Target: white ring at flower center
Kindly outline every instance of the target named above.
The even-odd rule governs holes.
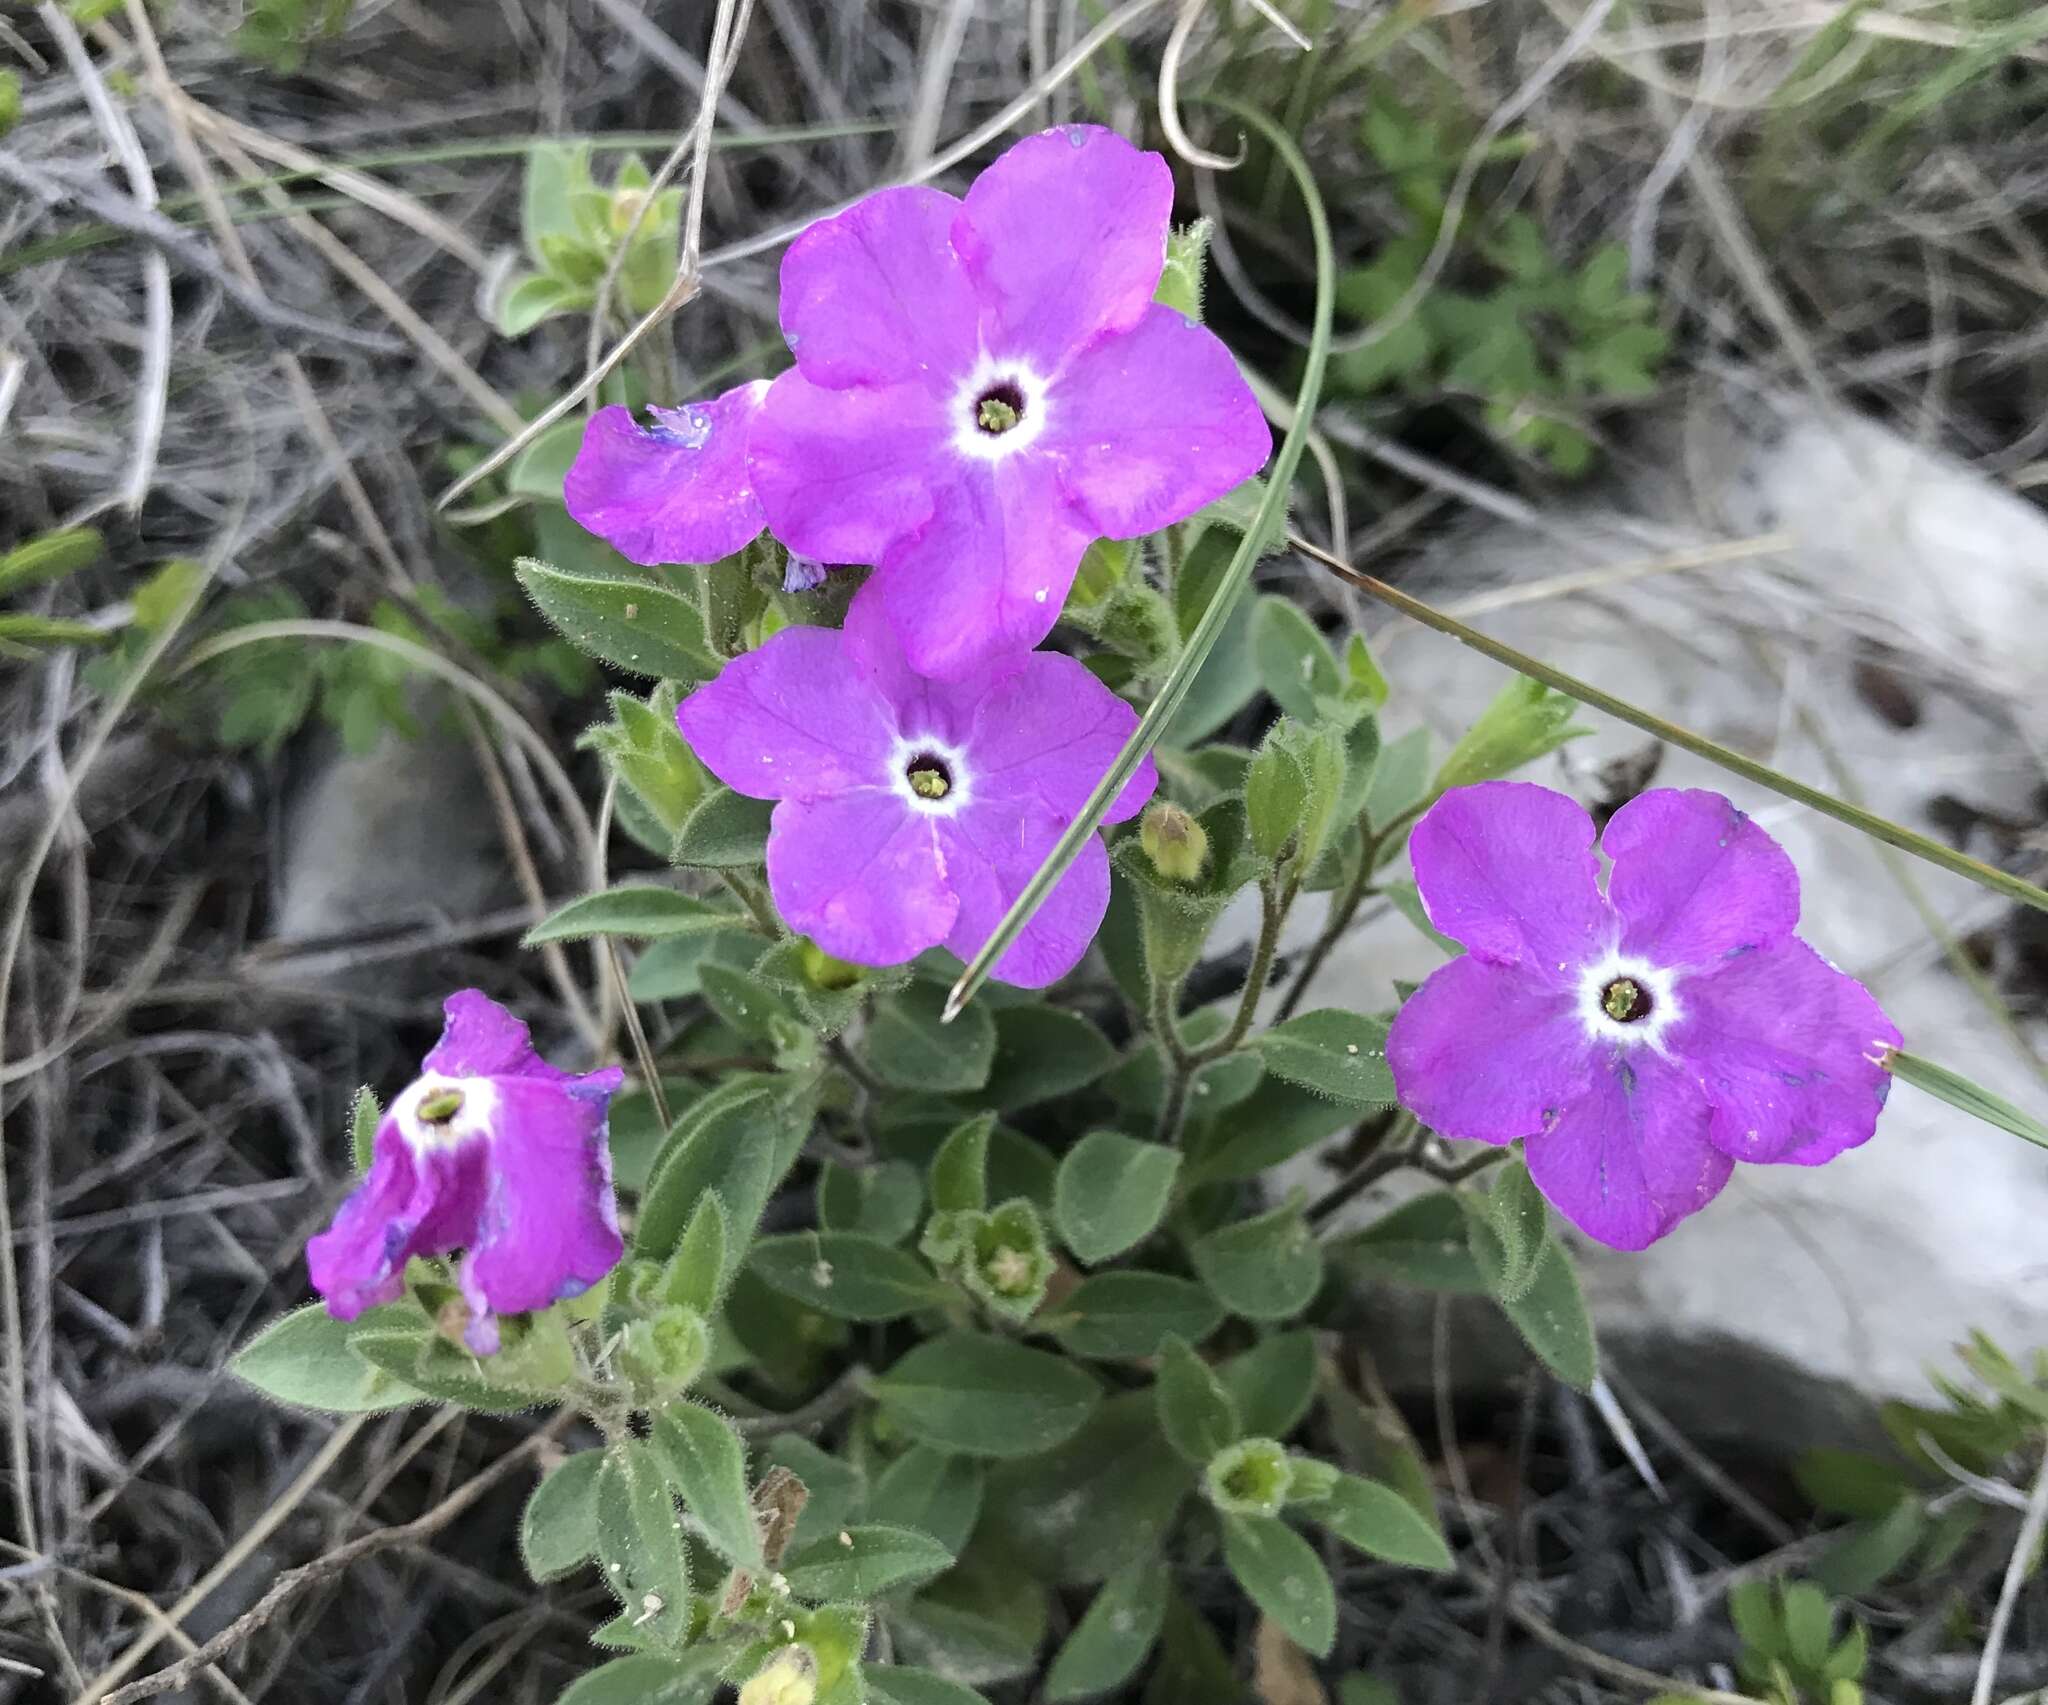
[[[1589,1039],[1629,1046],[1651,1046],[1661,1052],[1664,1035],[1682,1014],[1676,995],[1677,973],[1644,960],[1612,950],[1581,968],[1578,1000],[1581,1022]],[[1605,1008],[1603,997],[1608,987],[1620,978],[1634,982],[1650,1000],[1650,1010],[1646,1018],[1618,1021]]]
[[[996,357],[984,351],[956,393],[953,445],[957,452],[968,459],[994,463],[1027,447],[1046,429],[1050,381],[1024,362]],[[978,424],[981,400],[991,392],[1007,387],[1015,390],[1020,400],[1016,424],[1001,432],[988,432]]]
[[[907,738],[899,736],[889,756],[890,783],[900,798],[925,816],[951,817],[965,806],[972,794],[965,752],[947,742],[930,738]],[[920,794],[911,785],[908,774],[911,765],[919,758],[928,758],[944,766],[949,782],[946,795],[935,799]]]
[[[459,1148],[473,1140],[489,1138],[499,1102],[495,1087],[490,1079],[475,1077],[460,1078],[426,1074],[396,1097],[388,1110],[413,1154],[422,1157]],[[446,1120],[430,1121],[420,1118],[418,1109],[428,1098],[450,1092],[460,1095],[462,1104]]]

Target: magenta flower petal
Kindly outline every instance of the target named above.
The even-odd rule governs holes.
[[[960,906],[938,848],[932,822],[914,812],[889,787],[868,786],[820,797],[784,800],[775,810],[767,852],[767,874],[778,909],[791,928],[812,937],[826,952],[856,964],[894,966],[945,940]]]
[[[1046,810],[1037,800],[1002,799],[979,804],[943,824],[939,832],[948,861],[963,872],[957,883],[961,903],[958,919],[943,945],[966,961],[982,948],[1065,828],[1067,820]],[[1067,973],[1083,957],[1106,913],[1111,888],[1107,852],[1099,839],[1090,839],[993,970],[995,978],[1027,989],[1044,987]]]
[[[467,1342],[480,1355],[497,1348],[496,1315],[541,1308],[601,1280],[623,1253],[609,1172],[605,1112],[624,1075],[616,1067],[578,1076],[551,1067],[534,1053],[524,1024],[476,990],[449,997],[443,1037],[426,1060],[423,1075],[393,1100],[378,1129],[369,1173],[307,1250],[311,1281],[337,1319],[353,1320],[366,1308],[398,1298],[408,1260],[469,1250],[458,1277],[471,1311]]]
[[[1866,989],[1795,937],[1762,952],[1744,955],[1681,986],[1681,1011],[1669,1035],[1670,1051],[1696,1072],[1715,1107],[1710,1139],[1735,1160],[1816,1164],[1870,1139],[1893,1078],[1878,1062],[1903,1039]]]
[[[1102,692],[1096,679],[1077,659],[1057,653],[1032,653],[1017,673],[985,695],[977,708],[973,728],[978,773],[987,789],[1008,796],[1029,794],[1066,819],[1074,817],[1137,726],[1137,712],[1123,700]],[[1157,788],[1156,766],[1148,754],[1112,806],[1104,821],[1122,822],[1139,811]]]
[[[1661,965],[1705,970],[1730,957],[1776,946],[1792,934],[1799,916],[1799,877],[1787,853],[1764,831],[1723,796],[1703,790],[1656,789],[1622,806],[1607,826],[1601,845],[1613,862],[1607,896],[1622,922],[1622,950],[1651,957]]]
[[[956,198],[929,187],[895,187],[874,192],[846,211],[812,225],[789,247],[780,270],[780,318],[801,374],[815,385],[834,388],[915,384],[952,389],[943,377],[970,367],[980,350],[980,304],[951,247],[951,232],[962,205]]]
[[[1017,457],[998,465],[992,475],[979,470],[939,491],[930,524],[886,554],[876,576],[878,592],[912,669],[948,681],[984,674],[1007,654],[1032,649],[1053,627],[1092,534],[1058,499],[1053,468]]]
[[[867,966],[899,964],[940,943],[970,953],[980,946],[1048,852],[1137,720],[1131,709],[1070,658],[1011,654],[967,679],[934,682],[910,670],[872,582],[854,600],[845,630],[789,629],[737,661],[686,700],[677,717],[686,737],[720,777],[765,797],[779,796],[766,852],[770,889],[784,920],[836,956]],[[1050,982],[1077,964],[1100,924],[1107,902],[1106,853],[1096,839],[995,970],[998,978],[1032,987]],[[1157,782],[1148,763],[1117,800],[1116,818],[1139,810]]]
[[[623,406],[604,407],[590,418],[578,453],[564,481],[564,503],[573,519],[632,561],[646,565],[717,562],[739,550],[763,530],[766,518],[747,475],[748,429],[769,388],[764,380],[736,387],[711,401],[652,411],[654,424],[641,426]]]
[[[1722,797],[1707,792],[1649,791],[1614,816],[1604,842],[1616,861],[1607,897],[1596,887],[1590,821],[1572,800],[1528,784],[1490,783],[1451,791],[1417,824],[1410,850],[1417,882],[1433,922],[1472,951],[1435,972],[1397,1014],[1388,1041],[1388,1059],[1402,1103],[1442,1134],[1502,1143],[1522,1139],[1536,1185],[1575,1225],[1623,1249],[1643,1248],[1719,1192],[1736,1160],[1818,1164],[1870,1137],[1890,1083],[1882,1062],[1900,1036],[1867,991],[1791,934],[1797,913],[1797,877],[1781,848]]]
[[[931,520],[940,487],[953,476],[945,445],[953,425],[942,416],[940,404],[922,387],[913,385],[827,389],[798,371],[785,373],[770,386],[750,437],[749,474],[775,536],[794,551],[830,562],[877,563],[893,543],[914,535]]]
[[[1150,304],[1129,331],[1104,338],[1077,354],[1052,387],[1047,403],[1048,422],[1041,444],[1059,463],[1063,488],[1099,534],[1127,539],[1158,530],[1234,489],[1258,471],[1271,451],[1271,432],[1230,351],[1212,332],[1166,305]]]
[[[1592,820],[1572,799],[1534,784],[1496,781],[1450,790],[1418,821],[1410,840],[1411,865],[1428,915],[1437,928],[1486,960],[1526,967],[1534,976],[1561,986],[1572,981],[1579,967],[1606,950],[1615,935],[1613,917],[1598,888]]]
[[[954,224],[952,241],[984,304],[983,335],[990,346],[1054,369],[1067,355],[1102,334],[1128,328],[1143,314],[1161,275],[1173,196],[1172,175],[1161,155],[1139,150],[1119,134],[1096,126],[1072,125],[1043,132],[1017,143],[976,179]]]
[[[1428,1128],[1448,1137],[1499,1143],[1539,1136],[1588,1088],[1590,1065],[1583,1029],[1568,995],[1516,969],[1466,955],[1440,968],[1401,1007],[1389,1032],[1386,1054],[1401,1100]]]
[[[1595,1062],[1588,1092],[1570,1105],[1548,1133],[1527,1145],[1526,1160],[1539,1190],[1577,1227],[1604,1244],[1627,1251],[1645,1248],[1717,1196],[1732,1172],[1732,1161],[1706,1139],[1713,1111],[1691,1073],[1646,1048],[1611,1051]]]
[[[730,661],[715,680],[692,693],[677,708],[678,727],[697,757],[728,787],[753,798],[813,797],[863,785],[885,764],[896,734],[886,706],[845,662],[838,636],[827,629],[800,627],[782,630],[757,650]]]
[[[622,1249],[605,1131],[608,1100],[622,1078],[616,1068],[562,1088],[540,1080],[500,1081],[499,1130],[491,1146],[488,1193],[469,1244],[468,1279],[496,1315],[536,1310],[581,1293],[602,1280],[617,1262]]]

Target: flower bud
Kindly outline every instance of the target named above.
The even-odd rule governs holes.
[[[1160,875],[1185,884],[1200,877],[1208,859],[1208,838],[1205,830],[1184,808],[1167,801],[1158,801],[1147,808],[1140,822],[1139,839],[1143,851]]]
[[[783,1648],[739,1690],[738,1705],[813,1705],[817,1692],[818,1662],[808,1646],[793,1644]]]
[[[829,992],[839,992],[855,986],[863,975],[861,968],[827,953],[809,938],[803,938],[799,950],[799,960],[804,977],[812,987]]]
[[[667,1305],[650,1317],[628,1325],[618,1352],[619,1367],[637,1384],[658,1396],[684,1391],[699,1376],[709,1358],[710,1342],[707,1327],[696,1310],[680,1305]]]
[[[1287,1500],[1292,1503],[1314,1503],[1329,1498],[1340,1477],[1340,1472],[1334,1465],[1312,1458],[1297,1455],[1289,1459],[1290,1480]]]
[[[1206,1469],[1205,1492],[1213,1505],[1228,1514],[1275,1515],[1286,1503],[1294,1481],[1294,1465],[1283,1446],[1270,1438],[1253,1438],[1240,1441],[1215,1454]]]
[[[619,188],[612,193],[608,210],[608,222],[613,235],[623,237],[631,228],[647,199],[646,191],[636,188]]]

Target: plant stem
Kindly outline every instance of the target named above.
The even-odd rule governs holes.
[[[728,870],[720,869],[717,873],[724,886],[742,905],[755,925],[772,940],[780,938],[784,933],[779,920],[766,898],[747,880]]]
[[[1225,1056],[1240,1045],[1253,1025],[1259,1000],[1269,981],[1282,927],[1299,885],[1292,881],[1283,894],[1270,878],[1261,883],[1261,925],[1236,1015],[1226,1032],[1214,1042],[1195,1051],[1191,1060],[1196,1067]]]
[[[1358,822],[1364,839],[1359,868],[1328,913],[1325,926],[1311,946],[1276,1015],[1276,1022],[1283,1022],[1293,1015],[1309,986],[1352,921],[1363,901],[1374,892],[1372,878],[1376,868],[1378,843],[1365,816],[1362,812]]]

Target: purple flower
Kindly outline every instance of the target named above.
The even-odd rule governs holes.
[[[467,1249],[456,1276],[470,1315],[464,1339],[475,1354],[498,1350],[497,1315],[533,1311],[582,1292],[606,1276],[623,1252],[611,1181],[606,1129],[607,1104],[623,1079],[616,1066],[580,1076],[551,1067],[534,1052],[525,1024],[477,990],[463,990],[446,999],[444,1035],[423,1061],[422,1076],[395,1098],[378,1127],[368,1175],[306,1250],[312,1282],[334,1316],[347,1321],[400,1295],[407,1260]]]
[[[673,409],[652,407],[653,425],[640,426],[624,406],[608,406],[592,416],[564,483],[564,502],[571,516],[588,531],[603,538],[628,559],[644,565],[716,562],[739,550],[762,532],[765,517],[746,474],[747,431],[769,388],[764,380],[732,388],[713,400]]]
[[[1600,841],[1613,866],[1602,896],[1591,820],[1570,798],[1530,783],[1492,782],[1448,792],[1414,828],[1410,860],[1430,921],[1469,951],[1434,973],[1400,1010],[1389,1035],[1387,1054],[1403,1104],[1441,1135],[1505,1144],[1520,1138],[1536,1185],[1583,1232],[1618,1249],[1643,1249],[1719,1193],[1737,1160],[1817,1165],[1869,1139],[1891,1083],[1884,1057],[1902,1038],[1866,989],[1797,938],[1798,875],[1783,849],[1724,797],[1704,790],[1651,790],[1616,813]]]
[[[967,958],[985,941],[1135,728],[1136,714],[1073,658],[1051,653],[1015,654],[961,682],[930,681],[911,672],[870,584],[855,598],[844,630],[793,626],[731,663],[678,707],[678,724],[695,753],[718,778],[743,795],[778,800],[766,849],[769,884],[783,919],[835,957],[870,966],[903,963],[937,944]],[[1107,855],[1092,839],[994,971],[1002,980],[1032,988],[1050,983],[1076,965],[1102,921],[1110,891]],[[1120,821],[1140,810],[1157,783],[1149,758],[1116,802],[1107,820]]]
[[[979,177],[962,201],[929,187],[889,188],[808,229],[782,262],[780,318],[796,367],[775,381],[751,430],[749,470],[772,531],[792,550],[827,561],[874,564],[886,615],[914,670],[944,680],[975,676],[993,655],[1034,647],[1054,625],[1083,552],[1096,537],[1137,537],[1182,519],[1258,471],[1272,443],[1260,409],[1225,346],[1202,326],[1151,300],[1162,270],[1173,188],[1166,162],[1100,127],[1071,126],[1022,140]]]

